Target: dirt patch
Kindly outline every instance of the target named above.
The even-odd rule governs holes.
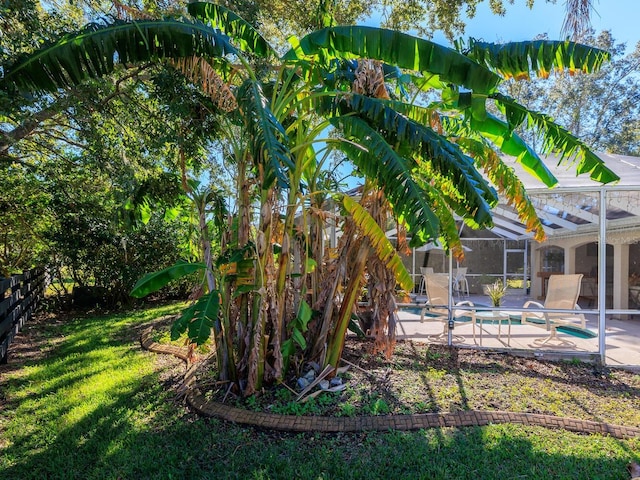
[[[352,366],[340,377],[347,387],[341,392],[324,392],[307,401],[296,401],[296,381],[301,372],[287,379],[288,389],[282,386],[264,390],[258,395],[247,398],[235,397],[211,382],[212,374],[210,366],[201,368],[199,380],[207,398],[253,410],[286,414],[344,416],[401,414],[477,410],[496,410],[555,415],[632,426],[640,426],[640,376],[631,372],[572,361],[557,362],[512,356],[508,354],[402,341],[397,344],[393,357],[388,361],[383,356],[365,353],[370,345],[364,341],[349,339],[342,356]]]

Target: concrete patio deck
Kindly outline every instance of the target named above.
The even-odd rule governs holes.
[[[534,344],[534,340],[546,337],[548,333],[544,327],[516,324],[511,325],[511,336],[508,335],[508,324],[486,323],[476,325],[476,338],[474,343],[472,322],[456,322],[453,332],[461,341],[455,345],[466,348],[496,349],[546,358],[564,358],[597,356],[598,348],[598,338],[581,338],[562,332],[558,332],[560,339],[572,342],[572,346],[555,347],[551,346],[541,346]],[[628,368],[640,371],[640,316],[636,315],[627,320],[616,319],[611,316],[607,318],[605,362],[607,366]],[[396,330],[397,338],[429,343],[435,343],[430,337],[443,333],[444,325],[440,320],[427,320],[420,322],[419,310],[408,308],[399,309],[400,321]],[[519,315],[518,311],[529,298],[522,296],[510,295],[505,297],[501,309],[515,315]],[[489,305],[488,297],[480,295],[472,295],[468,297],[454,297],[454,303],[461,300],[468,300],[479,307]],[[597,315],[587,314],[587,329],[597,335],[598,331],[598,322]],[[421,295],[414,299],[418,305],[427,299]],[[482,345],[480,345],[480,329],[482,329]]]

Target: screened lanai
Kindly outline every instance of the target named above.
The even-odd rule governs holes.
[[[640,365],[640,355],[636,340],[640,334],[640,204],[640,158],[606,154],[599,154],[608,167],[619,175],[622,180],[614,185],[601,186],[586,175],[575,176],[575,166],[557,166],[557,159],[549,157],[545,161],[558,180],[558,185],[551,190],[529,175],[514,161],[509,161],[523,182],[543,224],[547,237],[546,241],[537,243],[519,220],[513,208],[501,203],[494,211],[494,229],[477,231],[461,226],[461,235],[466,257],[460,262],[451,259],[436,245],[428,245],[414,250],[404,263],[414,276],[416,287],[412,296],[416,303],[427,302],[422,272],[450,273],[452,282],[454,274],[464,271],[464,288],[451,288],[450,308],[463,297],[475,305],[486,306],[490,303],[482,286],[500,279],[508,288],[502,305],[509,307],[512,319],[523,313],[519,309],[529,300],[543,303],[549,294],[548,284],[551,276],[581,274],[576,314],[587,318],[585,329],[592,337],[587,343],[570,338],[565,345],[544,345],[544,352],[558,351],[567,354],[586,354],[610,364]],[[539,345],[525,342],[516,348],[540,350]]]

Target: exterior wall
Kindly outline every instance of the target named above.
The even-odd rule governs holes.
[[[532,294],[536,297],[543,297],[543,287],[544,275],[539,274],[543,271],[543,258],[545,249],[554,246],[561,248],[564,252],[564,268],[562,273],[580,273],[584,275],[581,295],[586,299],[597,295],[598,267],[598,260],[597,233],[564,238],[552,238],[543,244],[532,244],[532,279],[533,283]],[[607,308],[624,309],[638,306],[629,304],[629,278],[632,274],[640,276],[640,230],[630,232],[613,232],[607,234],[607,269],[606,273],[607,283]],[[595,307],[595,303],[590,307]]]

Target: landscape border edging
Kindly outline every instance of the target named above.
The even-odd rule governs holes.
[[[194,375],[188,371],[184,376],[189,387],[186,396],[187,404],[201,415],[244,425],[282,431],[301,432],[321,432],[326,433],[397,430],[405,431],[435,428],[480,426],[509,423],[565,430],[579,433],[608,435],[618,439],[626,439],[640,437],[640,428],[550,415],[518,412],[468,410],[458,412],[348,417],[302,416],[285,415],[251,411],[207,400],[194,385]],[[151,338],[152,326],[141,334],[141,347],[156,353],[173,355],[190,365],[187,349],[170,345],[159,344]]]

